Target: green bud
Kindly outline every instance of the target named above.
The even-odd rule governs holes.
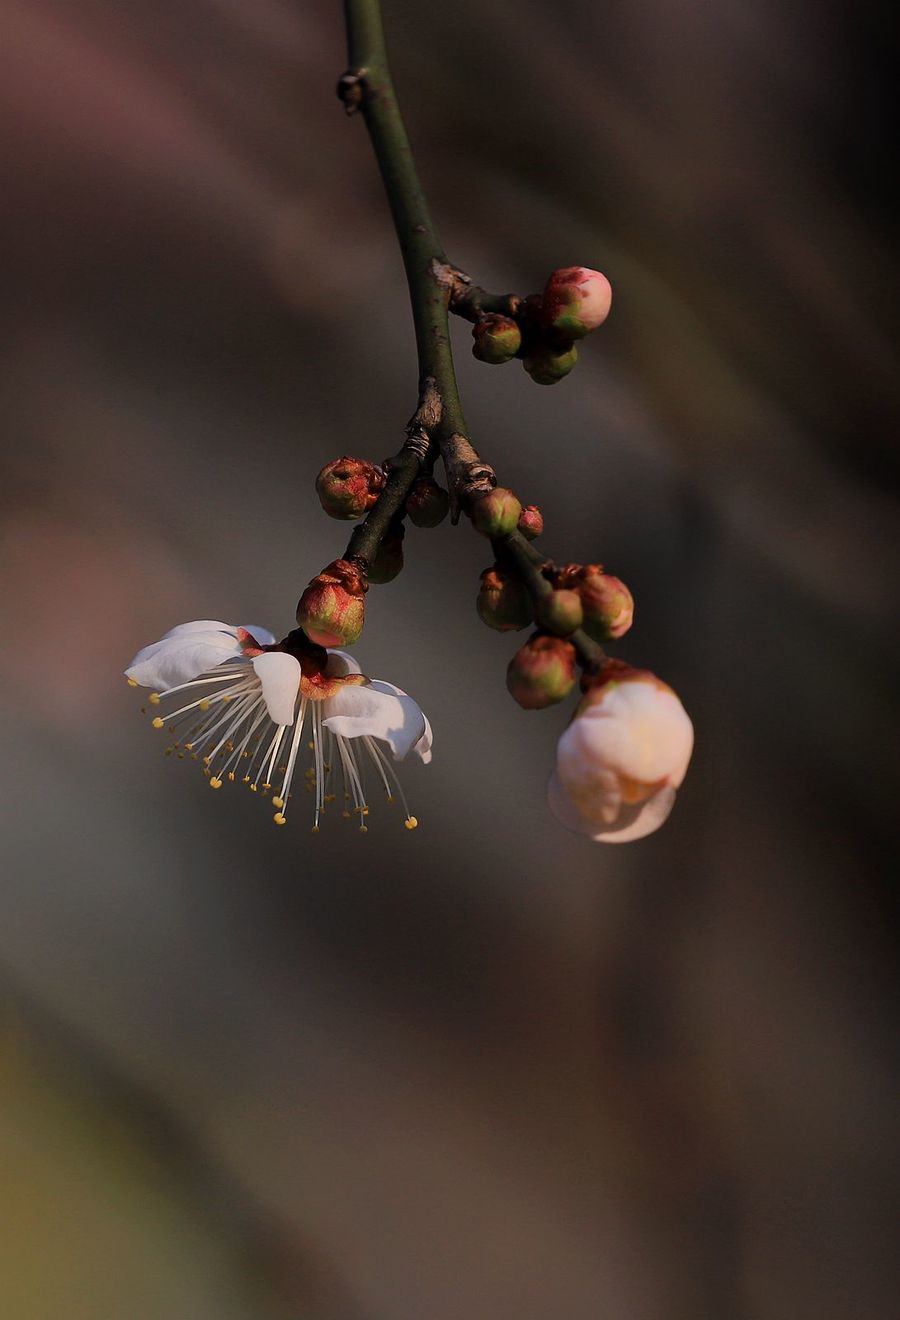
[[[473,526],[482,534],[490,538],[502,537],[509,534],[515,530],[522,512],[522,506],[512,491],[505,488],[498,487],[477,500],[471,507],[470,516]]]
[[[536,633],[513,657],[507,669],[507,686],[510,693],[520,706],[526,709],[541,709],[561,701],[574,687],[576,679],[576,654],[574,646],[561,638]]]
[[[530,625],[534,617],[530,595],[521,579],[496,566],[482,572],[480,588],[476,603],[479,616],[486,625],[500,632],[519,630]]]
[[[583,621],[583,607],[578,593],[573,590],[562,589],[553,591],[538,600],[535,611],[536,619],[541,627],[558,636],[566,636],[580,627]]]
[[[444,520],[449,510],[449,497],[447,491],[430,477],[421,477],[414,484],[406,501],[405,510],[411,522],[418,527],[434,527]]]
[[[502,364],[513,358],[519,350],[522,340],[521,331],[514,319],[493,312],[480,317],[473,327],[473,354],[478,360],[492,364]]]
[[[398,576],[404,565],[403,546],[405,528],[402,522],[394,522],[383,539],[368,569],[368,583],[378,585],[388,583]]]
[[[534,347],[527,357],[522,360],[524,368],[535,382],[544,385],[553,385],[571,372],[577,360],[577,349],[574,344],[568,349],[561,351],[540,343]]]

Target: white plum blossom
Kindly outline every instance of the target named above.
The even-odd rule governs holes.
[[[284,825],[305,733],[313,763],[304,771],[305,789],[315,795],[314,831],[328,803],[341,799],[345,818],[357,813],[363,833],[369,809],[364,786],[364,768],[373,766],[390,802],[395,788],[404,808],[406,828],[416,827],[386,748],[397,762],[413,751],[425,764],[431,760],[432,727],[414,700],[389,682],[367,679],[349,654],[313,646],[299,633],[278,646],[268,630],[205,620],[179,625],[158,641],[140,651],[125,672],[130,685],[152,688],[148,703],[157,709],[152,726],[174,735],[167,753],[201,760],[211,788],[239,780],[263,795],[271,791],[275,823]]]
[[[559,740],[556,769],[547,787],[550,810],[564,826],[599,842],[621,843],[639,839],[658,829],[667,819],[687,769],[693,746],[693,726],[677,695],[652,674],[632,670],[589,691],[574,718]]]

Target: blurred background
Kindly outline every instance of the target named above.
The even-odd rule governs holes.
[[[532,292],[560,264],[599,266],[615,287],[613,316],[556,389],[471,360],[468,325],[456,323],[460,377],[473,436],[506,483],[544,508],[548,554],[603,562],[635,591],[636,627],[615,651],[673,683],[696,722],[696,757],[670,823],[646,842],[602,849],[559,829],[544,807],[544,786],[568,710],[526,714],[505,695],[505,664],[518,643],[479,626],[473,601],[486,549],[467,529],[409,530],[405,573],[370,594],[361,665],[416,695],[435,726],[434,764],[403,771],[419,830],[376,807],[365,838],[334,820],[314,838],[300,810],[283,831],[248,793],[209,793],[196,769],[167,762],[120,673],[136,650],[179,621],[209,617],[288,630],[300,588],[347,540],[312,494],[317,469],[345,451],[379,459],[396,450],[415,401],[414,349],[399,258],[362,121],[345,119],[332,90],[346,59],[337,0],[0,0],[2,336],[3,876],[0,892],[0,1272],[7,1320],[845,1320],[892,1315],[891,840],[896,804],[892,639],[896,380],[888,333],[894,164],[883,125],[888,69],[879,7],[744,0],[384,2],[397,84],[447,251],[487,287]]]

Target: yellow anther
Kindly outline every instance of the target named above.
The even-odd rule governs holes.
[[[263,792],[269,791],[272,787],[271,783],[265,781],[261,787]]]
[[[258,791],[257,786],[255,783],[251,783],[250,786],[250,791],[255,793]]]
[[[405,828],[409,830],[414,830],[418,825],[417,817],[411,816],[406,819],[405,824]]]
[[[284,806],[284,801],[281,797],[273,796],[271,800],[272,805],[279,809]]]
[[[343,818],[347,819],[351,819],[351,813],[345,809],[341,814]]]
[[[170,747],[165,749],[165,754],[166,756],[170,756],[174,753],[174,748]]]
[[[228,752],[234,752],[234,744],[230,741],[226,741],[225,747]]]
[[[210,787],[214,789],[218,789],[222,787],[222,781],[219,777],[214,776],[210,778],[209,783]]]
[[[249,775],[245,775],[242,780],[242,782],[246,784],[250,782],[250,777]]]
[[[202,759],[204,765],[209,766],[212,758],[209,756],[204,756]]]
[[[220,698],[222,702],[227,703],[232,700],[232,696],[228,694],[223,694]],[[201,705],[201,709],[203,708]]]
[[[177,759],[185,759],[184,753],[179,751],[177,755]]]
[[[316,834],[320,832],[320,827],[317,825],[313,825],[311,828],[311,832]]]
[[[326,794],[323,800],[327,803],[333,803],[336,799],[336,794]]]
[[[276,824],[280,826],[286,824],[286,819],[284,815],[280,810],[273,815],[273,819]]]
[[[193,751],[194,745],[192,742],[185,742],[184,746],[187,751]]]
[[[227,777],[230,782],[235,782],[235,774],[233,771],[229,771]]]
[[[202,712],[207,712],[210,707],[210,702],[206,699],[202,699],[198,704],[198,709]]]
[[[362,823],[359,827],[359,832],[364,834],[368,832],[368,827]]]
[[[156,729],[161,729],[165,727],[165,721],[161,717],[157,716],[152,721],[152,727]]]
[[[157,705],[160,703],[161,698],[159,693],[154,691],[149,696],[148,700],[150,704]]]
[[[132,678],[128,678],[127,683],[129,687],[136,687],[140,685]]]
[[[307,745],[309,750],[314,750],[315,745],[313,741],[309,741]]]
[[[394,804],[395,800],[394,796],[389,793],[386,800],[388,804]]]

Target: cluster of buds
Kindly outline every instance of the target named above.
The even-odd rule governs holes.
[[[690,759],[693,742],[692,724],[674,691],[650,673],[603,656],[596,644],[621,639],[633,625],[634,601],[627,586],[597,563],[558,565],[542,560],[518,540],[519,555],[507,555],[516,533],[528,540],[543,531],[543,520],[536,506],[523,507],[512,491],[497,487],[471,505],[469,513],[474,528],[493,541],[499,561],[482,572],[477,602],[478,617],[497,632],[516,631],[536,624],[536,629],[508,662],[506,682],[510,695],[525,710],[541,710],[563,701],[575,689],[581,664],[583,697],[558,745],[557,764],[548,789],[549,807],[564,826],[596,840],[621,843],[652,833],[667,818]]]
[[[612,294],[610,283],[601,272],[578,266],[557,269],[549,278],[542,293],[511,301],[511,314],[489,313],[480,315],[473,326],[473,354],[477,359],[492,364],[500,364],[518,358],[522,360],[524,368],[535,382],[547,385],[557,383],[574,368],[578,356],[576,342],[603,323],[609,314]]]

